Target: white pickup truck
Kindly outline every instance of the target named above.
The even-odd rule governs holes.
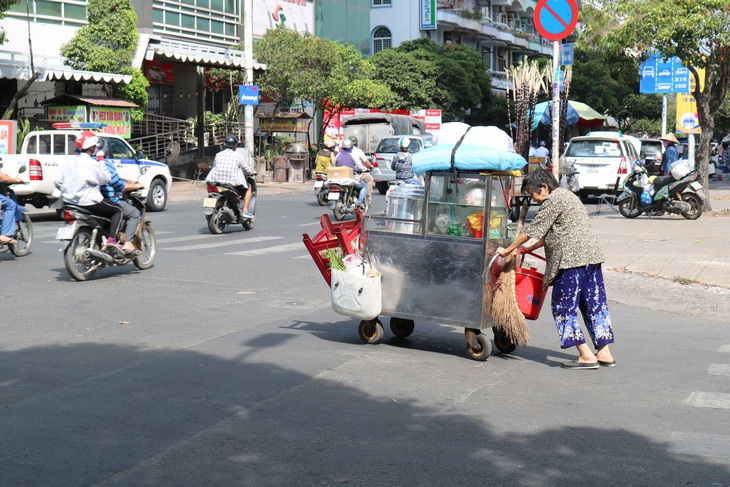
[[[0,156],[3,163],[3,173],[15,178],[24,164],[28,170],[19,176],[29,183],[13,187],[20,204],[31,204],[37,208],[48,206],[54,208],[59,207],[60,192],[55,188],[54,183],[58,170],[63,161],[74,155],[75,145],[75,137],[81,130],[61,130],[31,131],[23,141],[21,153]],[[137,181],[143,184],[147,193],[147,206],[150,211],[161,211],[165,208],[172,183],[172,178],[168,166],[163,163],[144,159],[141,153],[136,153],[130,145],[119,136],[99,132],[98,137],[105,143],[103,149],[107,158],[113,160],[120,177],[129,181]]]

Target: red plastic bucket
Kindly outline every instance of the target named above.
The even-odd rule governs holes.
[[[515,271],[515,287],[517,299],[520,311],[522,312],[526,319],[535,320],[539,317],[540,312],[546,296],[546,290],[542,287],[544,275],[540,273],[534,268],[526,268],[518,267]]]

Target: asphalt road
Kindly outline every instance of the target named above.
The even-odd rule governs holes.
[[[256,227],[249,232],[237,227],[219,236],[209,235],[199,202],[173,202],[165,212],[150,215],[159,241],[159,258],[154,268],[142,272],[131,266],[102,271],[94,281],[79,283],[69,279],[54,238],[59,221],[38,217],[32,254],[19,259],[0,253],[0,272],[4,283],[0,376],[0,485],[171,485],[320,486],[324,485],[391,486],[730,486],[730,340],[726,322],[611,303],[617,342],[613,350],[619,366],[595,371],[565,371],[558,364],[574,355],[571,350],[562,351],[547,307],[531,327],[532,345],[509,356],[496,354],[484,363],[468,359],[462,328],[420,322],[409,339],[396,339],[389,331],[380,345],[364,345],[358,337],[356,322],[331,312],[328,289],[300,241],[302,232],[316,233],[322,209],[308,193],[261,197]]]

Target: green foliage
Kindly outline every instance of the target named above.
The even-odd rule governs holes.
[[[5,17],[5,12],[13,5],[19,2],[19,0],[0,0],[0,20]],[[0,45],[4,44],[7,40],[5,31],[0,28]]]
[[[115,92],[119,97],[127,101],[137,104],[140,107],[132,109],[132,116],[133,120],[138,121],[142,120],[143,116],[144,110],[148,102],[148,94],[147,89],[149,86],[149,82],[140,69],[135,68],[125,70],[127,74],[132,74],[132,80],[130,84],[126,85],[120,85],[116,87]]]
[[[61,54],[68,58],[68,64],[77,69],[83,70],[132,75],[132,83],[115,87],[113,95],[140,106],[132,111],[133,120],[140,120],[148,101],[147,90],[149,83],[140,70],[132,67],[132,61],[138,45],[137,16],[130,0],[89,0],[87,7],[88,25],[80,28],[69,42],[61,47]]]
[[[395,95],[395,103],[401,108],[409,109],[432,108],[441,108],[445,119],[462,118],[468,108],[474,113],[486,108],[492,99],[491,80],[487,73],[487,67],[479,53],[473,49],[462,45],[440,46],[429,39],[421,38],[405,42],[397,48],[382,50],[370,59],[376,70],[376,79],[388,85]]]

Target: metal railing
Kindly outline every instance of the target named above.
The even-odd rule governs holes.
[[[141,149],[148,158],[165,162],[172,165],[181,153],[197,149],[197,140],[194,133],[194,126],[192,122],[151,114],[145,114],[144,119],[133,123],[133,133],[139,136],[129,140],[130,144],[137,149]]]

